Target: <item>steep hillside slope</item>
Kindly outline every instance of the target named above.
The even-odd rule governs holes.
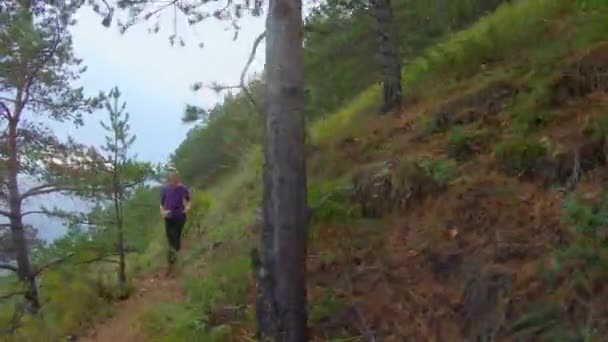
[[[599,340],[608,335],[608,322],[604,303],[608,298],[608,253],[605,226],[608,204],[605,200],[608,127],[608,5],[603,1],[525,0],[502,6],[496,12],[433,48],[403,69],[408,103],[403,112],[385,116],[377,115],[379,89],[373,86],[333,116],[310,126],[309,153],[310,204],[314,214],[310,233],[309,284],[311,329],[317,341],[342,338],[370,341],[374,335],[385,341]],[[261,154],[256,149],[233,175],[197,197],[200,226],[191,235],[203,241],[186,260],[197,270],[183,276],[189,304],[150,312],[142,321],[155,323],[153,336],[166,340],[198,341],[202,335],[222,340],[230,335],[235,342],[250,339],[253,329],[253,285],[249,251],[255,246],[260,195]],[[184,322],[163,325],[163,316],[184,316]]]

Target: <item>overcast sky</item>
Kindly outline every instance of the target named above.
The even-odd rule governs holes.
[[[195,104],[207,107],[222,99],[214,92],[208,89],[193,93],[190,87],[195,81],[207,84],[218,82],[229,85],[238,84],[241,72],[249,56],[253,42],[258,35],[264,31],[264,18],[243,18],[240,23],[241,29],[237,40],[233,41],[233,31],[226,31],[227,23],[210,20],[191,28],[182,19],[178,24],[178,31],[188,43],[186,47],[171,47],[168,38],[173,28],[171,11],[162,17],[165,29],[155,35],[148,32],[149,25],[145,23],[134,27],[121,36],[116,27],[106,28],[101,25],[101,18],[86,7],[79,12],[78,23],[72,30],[76,55],[83,59],[88,69],[79,82],[89,94],[107,91],[115,85],[120,88],[130,114],[132,131],[138,136],[133,150],[142,161],[165,162],[169,156],[182,141],[190,127],[180,122],[186,104]],[[76,128],[67,124],[53,124],[59,136],[71,135],[82,143],[96,145],[104,144],[104,133],[99,124],[99,120],[107,118],[107,112],[99,111],[85,119],[85,127]],[[64,234],[65,230],[62,222],[42,216],[33,215],[27,217],[26,222],[39,228],[39,238],[50,241]],[[83,210],[84,203],[62,196],[43,196],[28,203],[34,208],[43,203],[57,202],[66,210]],[[257,49],[257,56],[250,68],[250,74],[261,71],[264,64],[264,44]],[[201,49],[199,43],[205,43]]]
[[[100,90],[106,91],[115,85],[119,86],[127,103],[127,109],[131,116],[131,125],[138,138],[134,148],[141,160],[164,162],[184,138],[190,127],[181,123],[182,112],[187,103],[208,107],[221,99],[211,90],[193,92],[189,87],[196,82],[210,83],[217,82],[229,85],[237,84],[242,70],[250,53],[253,41],[264,29],[264,18],[243,18],[240,23],[241,29],[237,40],[233,41],[233,31],[225,31],[229,24],[211,19],[194,27],[189,26],[182,17],[178,22],[178,32],[185,37],[187,47],[171,46],[168,39],[173,29],[173,11],[167,12],[162,18],[161,32],[153,35],[147,31],[151,24],[142,23],[121,35],[116,27],[106,28],[101,25],[101,18],[89,9],[82,9],[78,16],[78,24],[73,28],[74,44],[77,56],[83,59],[88,68],[80,82],[87,92],[94,93]],[[107,114],[101,110],[88,119],[85,127],[77,130],[70,126],[62,125],[58,130],[76,137],[78,141],[90,144],[102,144],[104,134],[98,123],[100,118],[105,118]],[[264,45],[258,48],[256,59],[250,68],[251,73],[262,70],[264,62]],[[199,43],[205,43],[201,49]]]

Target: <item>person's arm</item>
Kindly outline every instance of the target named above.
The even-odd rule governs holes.
[[[161,190],[160,203],[160,212],[163,217],[165,217],[167,213],[167,211],[164,206],[166,199],[166,190],[164,187]]]
[[[189,212],[191,207],[191,203],[189,190],[185,187],[184,188],[184,199],[183,197],[185,212]]]

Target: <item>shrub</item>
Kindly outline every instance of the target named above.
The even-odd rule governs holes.
[[[463,160],[476,152],[480,149],[480,145],[486,136],[484,132],[473,130],[462,129],[462,128],[453,128],[450,134],[448,146],[448,151],[451,157],[457,160]]]
[[[339,310],[343,308],[345,304],[344,299],[339,296],[335,291],[331,289],[327,289],[321,294],[311,300],[309,305],[310,317],[311,322],[317,323],[339,312]]]
[[[420,157],[417,163],[425,172],[431,178],[440,186],[444,186],[448,185],[451,181],[455,179],[457,175],[457,165],[455,161],[451,159],[435,159],[428,157]]]
[[[552,114],[550,111],[542,110],[531,110],[526,109],[513,112],[513,116],[515,123],[515,130],[520,133],[527,133],[546,126],[550,122],[552,118]]]
[[[518,137],[516,138],[512,138],[497,145],[495,149],[495,154],[498,160],[507,172],[519,175],[530,175],[541,158],[546,155],[546,147],[542,142],[534,138],[522,137]]]
[[[544,302],[530,308],[527,314],[512,326],[513,336],[525,340],[532,338],[544,340],[592,341],[602,340],[601,336],[606,336],[604,320],[589,320],[591,313],[603,305],[596,300],[595,291],[603,286],[608,275],[608,195],[604,194],[599,203],[588,204],[573,195],[566,199],[563,206],[565,215],[572,227],[571,244],[554,254],[552,266],[544,271],[549,291],[556,294],[546,298]]]
[[[354,207],[351,202],[352,186],[341,180],[331,181],[311,182],[308,189],[308,197],[309,205],[312,210],[312,220],[316,223],[329,223],[336,222],[343,223],[353,217]]]
[[[599,118],[589,121],[585,127],[583,127],[583,134],[593,142],[596,143],[600,143],[604,141],[608,135],[608,114],[604,114]]]

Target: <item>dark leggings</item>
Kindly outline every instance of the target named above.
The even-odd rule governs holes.
[[[186,219],[185,217],[181,218],[169,218],[165,219],[165,225],[167,238],[169,243],[168,261],[171,265],[175,262],[176,258],[176,253],[180,250],[181,244],[181,238],[182,232]]]

